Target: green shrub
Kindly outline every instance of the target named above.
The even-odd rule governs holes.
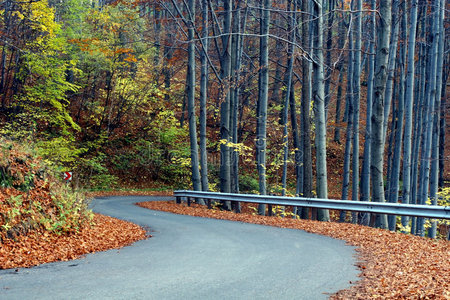
[[[258,193],[259,187],[259,181],[250,175],[244,174],[239,177],[239,188],[241,192],[254,193]]]

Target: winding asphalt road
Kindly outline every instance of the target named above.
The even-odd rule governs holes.
[[[135,202],[166,199],[159,197],[110,197],[93,200],[94,211],[133,222],[150,228],[153,237],[121,249],[92,254],[74,261],[44,264],[35,268],[0,271],[0,299],[227,299],[326,299],[328,294],[350,286],[349,281],[356,281],[358,272],[355,266],[354,249],[337,240],[300,231],[229,221],[200,218],[148,210],[135,206]]]

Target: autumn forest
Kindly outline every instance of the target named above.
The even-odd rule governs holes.
[[[156,0],[1,0],[0,5],[0,132],[2,143],[6,140],[31,146],[47,164],[59,172],[72,171],[74,186],[92,190],[129,187],[147,189],[158,188],[265,194],[414,204],[450,205],[448,136],[449,107],[446,101],[449,74],[448,3],[444,0],[321,0],[311,1],[289,0]],[[448,223],[415,218],[342,212],[338,214],[324,209],[300,208],[291,212],[303,219],[339,220],[434,237],[448,235]],[[221,209],[240,211],[240,205],[223,202]],[[267,207],[259,204],[257,214],[266,215]]]

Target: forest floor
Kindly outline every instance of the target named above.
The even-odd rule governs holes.
[[[271,217],[255,215],[256,205],[244,204],[242,213],[238,214],[228,211],[210,210],[203,206],[192,204],[191,208],[184,204],[176,204],[172,201],[166,202],[152,201],[137,204],[146,208],[180,214],[202,217],[231,220],[235,221],[303,230],[309,232],[328,236],[346,241],[350,245],[355,246],[358,254],[358,261],[357,266],[360,270],[361,281],[352,282],[352,287],[331,296],[332,299],[450,299],[450,242],[445,240],[435,240],[378,229],[349,223],[323,222],[276,217]]]
[[[0,269],[5,269],[36,266],[40,264],[58,261],[65,261],[79,258],[85,254],[108,250],[121,248],[143,239],[147,237],[145,230],[139,226],[135,224],[95,213],[93,226],[87,225],[76,233],[65,235],[60,235],[53,233],[37,231],[32,231],[25,235],[18,236],[14,239],[8,239],[3,241],[0,248]]]

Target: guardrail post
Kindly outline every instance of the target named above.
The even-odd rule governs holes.
[[[181,197],[178,197],[177,195],[176,199],[176,203],[179,204],[181,203]]]
[[[187,197],[187,204],[190,208],[191,204],[191,197]]]

